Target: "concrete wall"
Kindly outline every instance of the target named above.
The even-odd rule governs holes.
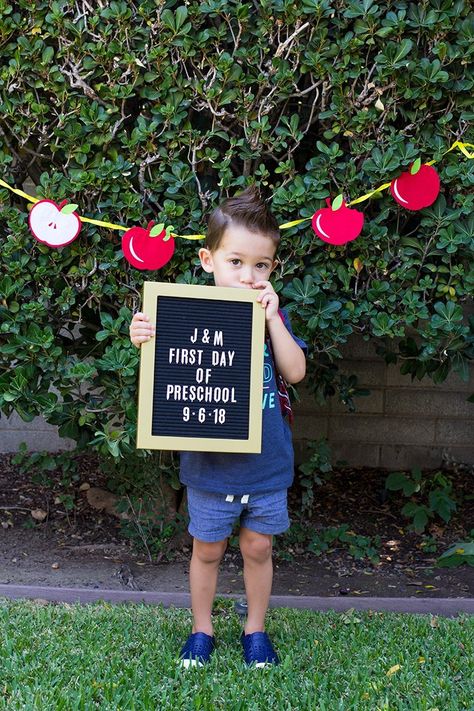
[[[474,404],[465,401],[474,389],[474,378],[466,384],[455,375],[450,375],[444,383],[436,386],[427,378],[412,383],[411,378],[400,374],[397,366],[388,366],[375,353],[370,343],[354,338],[344,350],[343,371],[358,375],[360,386],[371,390],[370,396],[356,398],[356,413],[349,413],[345,407],[333,399],[322,408],[315,405],[310,396],[301,388],[302,401],[295,408],[296,415],[294,438],[297,461],[303,460],[305,441],[327,437],[331,445],[334,463],[341,460],[352,466],[377,466],[389,469],[419,466],[430,468],[440,466],[444,451],[459,462],[474,463]],[[25,423],[15,414],[10,419],[0,418],[0,452],[17,451],[19,444],[25,441],[30,449],[54,451],[73,448],[73,442],[58,437],[56,429],[39,418],[30,423]]]
[[[327,437],[333,453],[333,462],[340,460],[354,466],[371,466],[385,468],[436,467],[441,465],[444,452],[459,462],[474,463],[474,404],[466,401],[474,389],[472,373],[470,383],[463,382],[456,374],[450,374],[444,383],[435,386],[429,378],[412,381],[410,376],[401,376],[398,366],[387,366],[382,358],[377,356],[371,343],[355,338],[344,349],[344,359],[340,367],[345,373],[358,375],[358,386],[370,389],[370,396],[355,398],[356,412],[351,413],[333,397],[323,408],[316,409],[310,397],[302,391],[302,401],[295,408],[296,417],[294,435],[297,460],[302,459],[305,440]]]
[[[19,445],[24,441],[31,451],[37,451],[46,450],[51,452],[74,448],[75,444],[72,440],[61,438],[57,433],[57,428],[49,424],[39,417],[28,423],[24,422],[15,412],[11,417],[7,418],[0,414],[0,453],[8,453],[18,451]]]

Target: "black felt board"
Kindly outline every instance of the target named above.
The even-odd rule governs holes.
[[[252,304],[248,302],[221,301],[210,299],[167,296],[157,296],[156,339],[151,432],[154,436],[226,438],[246,440],[249,434],[250,358],[252,339]],[[197,341],[192,343],[197,330]]]

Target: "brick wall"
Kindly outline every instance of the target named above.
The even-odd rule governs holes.
[[[465,401],[474,390],[473,379],[466,384],[453,374],[441,385],[435,385],[427,378],[412,383],[411,378],[400,374],[397,366],[388,366],[375,353],[372,345],[360,339],[353,339],[344,350],[343,371],[358,375],[360,386],[370,388],[370,396],[356,398],[356,413],[349,413],[344,406],[333,399],[323,407],[317,407],[310,396],[300,387],[302,401],[296,407],[294,438],[297,461],[303,460],[306,440],[327,437],[331,445],[334,462],[343,461],[354,466],[379,466],[383,468],[436,467],[441,464],[443,452],[447,452],[458,461],[474,464],[474,404]],[[31,450],[47,449],[51,451],[73,447],[73,442],[58,437],[56,429],[39,418],[30,423],[25,423],[15,414],[10,419],[0,418],[0,452],[16,451],[21,441],[25,441]]]

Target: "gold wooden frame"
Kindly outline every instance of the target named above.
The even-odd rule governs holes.
[[[157,336],[142,344],[140,362],[137,437],[137,448],[171,450],[222,452],[261,453],[263,373],[265,316],[264,308],[256,301],[259,291],[226,287],[175,284],[156,282],[145,282],[143,286],[143,312],[148,315],[152,324],[156,324],[157,298],[164,296],[223,300],[249,302],[253,303],[252,316],[251,357],[249,407],[249,439],[227,439],[217,438],[157,436],[151,434],[153,405],[155,350],[159,341],[159,332],[157,327]]]

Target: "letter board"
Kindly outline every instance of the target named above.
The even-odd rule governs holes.
[[[264,308],[256,301],[259,291],[233,288],[145,282],[142,309],[155,325],[157,336],[141,346],[137,442],[138,448],[201,451],[256,453],[261,451],[262,394],[263,387]]]

